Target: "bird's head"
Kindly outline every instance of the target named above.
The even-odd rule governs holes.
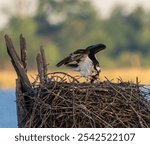
[[[96,70],[92,73],[91,78],[91,83],[93,83],[97,80],[99,79],[99,74],[101,70],[100,66],[98,65],[97,65],[93,68]]]
[[[100,73],[101,69],[99,65],[100,64],[96,64],[95,69],[98,75]]]
[[[94,70],[96,71],[93,71],[92,76],[100,77],[99,76],[100,71],[101,73],[101,69],[99,65],[99,64],[97,64],[94,66]]]

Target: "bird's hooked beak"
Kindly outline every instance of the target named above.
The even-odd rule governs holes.
[[[97,73],[98,77],[100,72],[101,72],[101,69],[98,63],[95,67],[95,69]]]

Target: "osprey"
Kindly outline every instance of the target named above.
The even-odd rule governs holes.
[[[88,82],[89,79],[91,83],[98,79],[99,78],[99,74],[101,70],[98,60],[96,58],[95,54],[102,50],[106,48],[107,47],[103,44],[95,44],[97,45],[93,45],[86,47],[88,48],[83,49],[79,49],[70,54],[70,55],[62,60],[58,63],[55,65],[58,67],[62,66],[60,65],[65,65],[70,67],[75,71],[76,71],[80,72],[81,76],[85,77]],[[71,63],[74,62],[76,63]]]

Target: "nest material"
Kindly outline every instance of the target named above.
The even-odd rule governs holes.
[[[20,112],[24,114],[21,121],[20,119],[20,127],[36,127],[53,128],[68,128],[74,127],[81,128],[92,128],[90,127],[99,128],[104,128],[109,127],[118,128],[122,127],[123,128],[130,127],[139,128],[150,127],[150,102],[143,97],[140,93],[138,84],[119,82],[121,83],[112,83],[108,80],[106,81],[93,84],[87,83],[79,83],[77,79],[65,73],[52,73],[48,75],[48,79],[43,86],[36,81],[34,85],[34,91],[27,94],[20,93],[17,102]]]

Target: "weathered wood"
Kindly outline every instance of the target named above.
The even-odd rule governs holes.
[[[44,82],[44,72],[43,68],[45,68],[43,66],[42,57],[40,53],[39,52],[36,58],[38,71],[39,75],[40,82],[43,86]]]
[[[43,48],[41,45],[40,50],[40,54],[39,52],[36,58],[38,71],[39,75],[40,82],[43,86],[45,82],[46,84],[47,78],[47,66],[46,62],[45,53]]]
[[[11,40],[8,36],[9,35],[5,35],[5,39],[7,48],[7,51],[11,59],[12,64],[14,67],[14,68],[16,71],[18,78],[20,77],[21,87],[22,85],[23,91],[31,91],[32,89],[31,84],[28,78],[27,74],[25,70],[22,62],[14,48],[13,44]]]
[[[22,64],[26,72],[27,72],[27,53],[26,48],[27,50],[26,46],[26,42],[25,39],[21,33],[20,38],[20,46],[21,60]]]
[[[21,106],[19,106],[21,101],[20,97],[21,93],[21,89],[20,78],[16,79],[16,105],[17,113],[18,127],[21,127],[21,121],[23,117],[22,116],[24,111],[22,110]]]
[[[20,128],[25,127],[25,125],[27,121],[28,116],[30,116],[30,111],[31,113],[32,107],[31,100],[28,95],[25,95],[29,93],[28,92],[24,93],[22,92],[22,88],[20,78],[17,78],[16,81],[16,105],[17,115],[18,127]]]
[[[46,61],[45,52],[42,46],[40,48],[41,58],[42,56],[43,69],[44,73],[44,77],[46,77],[47,73],[47,65]]]

